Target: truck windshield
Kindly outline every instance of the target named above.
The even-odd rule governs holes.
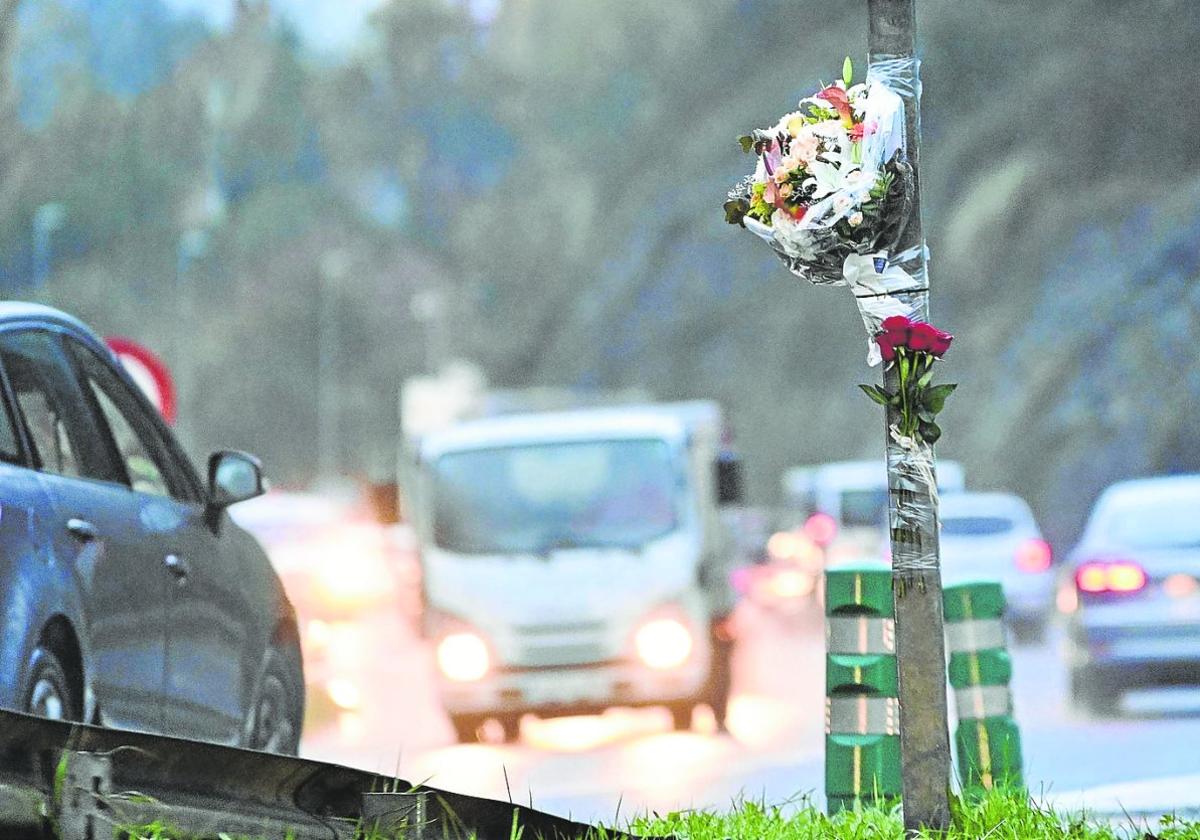
[[[441,456],[433,465],[434,542],[444,549],[464,553],[546,553],[560,549],[608,546],[634,548],[676,529],[679,514],[678,481],[670,450],[664,441],[635,439],[526,445],[458,452]]]

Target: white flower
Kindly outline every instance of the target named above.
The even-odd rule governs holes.
[[[836,215],[840,217],[844,215],[853,207],[855,203],[852,197],[843,192],[835,195],[833,199],[833,208]]]
[[[856,211],[848,217],[848,223],[853,227],[860,226],[864,220],[864,214],[860,211]]]
[[[818,200],[837,191],[842,188],[844,180],[841,170],[837,164],[821,160],[814,160],[807,166],[811,177],[805,180],[803,186],[813,189],[812,197]]]
[[[852,87],[848,90],[847,94],[853,114],[860,119],[864,117],[866,113],[868,104],[868,92],[866,84],[860,83]]]

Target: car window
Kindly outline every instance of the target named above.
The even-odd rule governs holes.
[[[91,478],[108,481],[119,480],[119,475],[107,455],[57,338],[50,333],[38,331],[0,333],[0,360],[6,371],[16,402],[16,408],[27,430],[33,449],[32,455],[36,466],[43,470],[65,476]]]
[[[1182,494],[1174,498],[1154,498],[1130,503],[1110,512],[1105,529],[1107,538],[1117,544],[1135,549],[1154,549],[1193,548],[1200,545],[1200,494]]]
[[[941,533],[945,536],[993,536],[1007,533],[1014,528],[1014,523],[1006,517],[992,516],[963,516],[944,518],[941,523]]]
[[[94,398],[111,435],[130,487],[139,492],[190,500],[184,481],[154,423],[131,390],[108,365],[93,352],[72,340],[68,345],[79,363],[83,380]]]
[[[848,527],[876,527],[886,521],[888,513],[888,491],[886,487],[880,488],[848,490],[841,492],[841,525]]]
[[[22,463],[21,450],[15,424],[6,399],[0,395],[0,461],[5,461],[11,463]]]

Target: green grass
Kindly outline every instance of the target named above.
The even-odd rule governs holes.
[[[864,840],[904,840],[905,835],[899,810],[870,808],[828,816],[803,801],[783,806],[768,806],[760,802],[742,801],[726,812],[692,811],[638,818],[628,828],[638,834],[673,835],[681,840]],[[994,792],[975,802],[954,801],[952,827],[945,836],[923,831],[919,836],[947,840],[1021,840],[1028,838],[1055,840],[1200,840],[1200,824],[1166,815],[1146,826],[1132,818],[1118,824],[1077,814],[1060,814],[1019,792]]]
[[[635,834],[676,837],[680,840],[906,840],[898,809],[866,808],[829,817],[804,800],[777,806],[742,799],[726,811],[682,811],[661,815],[654,813],[635,818],[622,828]],[[1168,815],[1145,821],[1129,818],[1116,822],[1075,814],[1060,814],[1020,793],[994,792],[975,802],[955,801],[953,828],[939,840],[1129,840],[1200,840],[1200,823]],[[184,836],[157,822],[147,826],[122,828],[114,835],[129,840],[186,840]],[[356,840],[403,840],[404,833],[393,836],[359,828]],[[515,823],[507,838],[479,838],[483,840],[537,840]],[[598,829],[590,840],[604,840],[613,836],[611,829]],[[227,834],[218,840],[261,840]],[[937,834],[922,831],[920,838],[938,838]]]

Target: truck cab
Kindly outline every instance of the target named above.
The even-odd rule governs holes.
[[[556,715],[598,712],[610,706],[667,705],[678,727],[689,726],[693,706],[709,699],[711,662],[710,623],[724,609],[732,548],[718,512],[719,413],[714,405],[691,403],[680,407],[611,408],[503,416],[469,421],[425,437],[419,444],[417,526],[422,545],[426,633],[433,643],[440,696],[460,740],[473,740],[484,720],[499,720],[507,740],[516,737],[522,714]]]

